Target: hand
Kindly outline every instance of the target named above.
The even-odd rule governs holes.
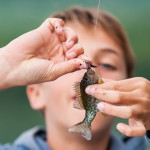
[[[54,80],[60,76],[67,73],[72,72],[79,69],[85,68],[82,59],[74,59],[83,53],[83,49],[79,43],[77,43],[78,39],[75,33],[70,28],[64,27],[64,22],[60,19],[52,18],[48,18],[40,27],[21,36],[14,40],[6,46],[0,50],[0,79],[8,86],[0,89],[5,89],[9,87],[16,86],[31,84]]]
[[[123,124],[125,123],[120,123],[117,125],[117,129],[124,134],[128,136],[134,137],[142,136],[145,134],[146,130],[150,130],[150,82],[144,78],[140,77],[135,77],[137,78],[133,78],[120,81],[113,81],[107,82],[103,84],[94,85],[87,88],[86,91],[88,94],[92,95],[98,99],[102,100],[103,102],[98,103],[98,109],[102,112],[106,113],[106,114],[126,119],[129,119],[129,125]]]

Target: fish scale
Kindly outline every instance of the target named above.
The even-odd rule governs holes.
[[[74,102],[73,107],[81,110],[85,110],[85,117],[82,122],[79,123],[70,128],[69,127],[69,132],[75,133],[82,136],[87,140],[91,140],[92,135],[91,132],[91,124],[94,119],[96,115],[99,110],[97,108],[97,104],[101,101],[88,94],[85,91],[86,87],[90,85],[96,84],[100,84],[104,82],[102,80],[96,73],[96,72],[89,67],[91,65],[87,64],[88,68],[83,77],[81,81],[82,82],[76,82],[74,87],[77,97],[75,101]]]

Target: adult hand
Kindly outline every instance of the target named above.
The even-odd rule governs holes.
[[[75,33],[70,28],[64,27],[64,22],[60,19],[52,18],[48,18],[40,27],[21,36],[11,42],[6,46],[0,49],[0,79],[1,83],[0,90],[8,88],[13,86],[17,86],[37,83],[54,80],[60,76],[73,71],[84,68],[86,67],[82,60],[76,57],[83,53],[83,49],[79,43],[77,43],[78,39]]]
[[[113,81],[107,82],[103,84],[94,85],[87,88],[86,91],[88,94],[92,95],[98,99],[102,100],[103,101],[98,104],[98,109],[102,112],[112,116],[121,117],[119,118],[129,119],[129,125],[123,124],[125,123],[120,123],[117,125],[117,129],[125,135],[134,137],[142,136],[145,134],[146,130],[150,130],[150,82],[144,78],[140,77],[136,77],[134,78],[128,79],[120,81]]]

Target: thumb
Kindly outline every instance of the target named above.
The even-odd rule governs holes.
[[[118,123],[116,127],[119,131],[127,136],[131,137],[135,137],[144,136],[146,132],[146,130],[143,124],[141,124],[137,126],[130,126],[126,124],[122,123]]]
[[[51,77],[49,77],[53,80],[54,80],[63,75],[69,73],[73,72],[77,70],[83,69],[87,69],[87,67],[85,61],[79,58],[75,58],[77,59],[73,59],[66,61],[55,64],[52,69],[50,75],[51,73]]]
[[[106,78],[102,78],[102,80],[105,82],[103,83],[108,82],[114,81],[114,80]]]

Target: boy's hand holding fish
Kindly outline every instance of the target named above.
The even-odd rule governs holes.
[[[143,136],[146,132],[146,130],[150,130],[150,82],[144,78],[140,77],[136,77],[134,78],[128,79],[120,81],[113,81],[107,82],[103,84],[92,85],[87,88],[86,89],[86,93],[87,93],[94,96],[94,97],[103,101],[98,104],[98,109],[102,112],[112,116],[121,117],[119,118],[129,119],[129,125],[123,124],[125,123],[120,123],[117,125],[117,129],[124,134],[131,137],[135,136],[135,137],[139,136]]]
[[[1,82],[0,87],[0,91],[13,86],[18,86],[37,83],[54,80],[60,76],[67,73],[80,69],[85,68],[85,64],[82,64],[82,59],[76,58],[83,53],[83,49],[79,43],[77,43],[78,39],[75,33],[70,28],[64,27],[64,22],[60,19],[52,18],[48,18],[40,27],[21,36],[11,42],[6,46],[0,49],[0,80]]]

